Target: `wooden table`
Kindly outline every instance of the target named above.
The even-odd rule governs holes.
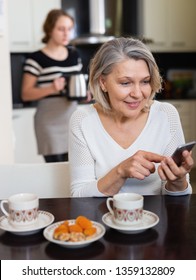
[[[125,260],[130,259],[139,260],[143,259],[154,260],[168,260],[172,259],[176,260],[180,259],[185,260],[196,260],[196,194],[178,197],[166,196],[145,196],[144,201],[144,209],[156,213],[160,219],[159,223],[154,227],[138,234],[124,234],[117,231],[106,226],[106,233],[100,240],[93,243],[86,247],[78,249],[68,249],[49,242],[44,237],[42,231],[30,236],[18,236],[0,229],[0,259],[27,259],[25,260],[34,259],[38,260],[43,259],[68,259],[70,260],[75,259],[92,260],[97,259],[102,260],[123,259]],[[55,216],[55,222],[67,219],[71,219],[75,218],[79,215],[84,215],[95,221],[102,223],[102,217],[107,211],[105,198],[57,198],[53,199],[40,199],[40,209],[50,212]]]

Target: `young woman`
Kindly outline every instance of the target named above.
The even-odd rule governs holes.
[[[55,9],[49,12],[43,25],[44,37],[41,41],[46,44],[43,49],[37,51],[29,55],[24,66],[24,73],[22,87],[22,99],[25,101],[33,101],[38,100],[37,110],[35,116],[35,132],[37,141],[38,151],[39,154],[43,155],[46,162],[51,162],[64,161],[68,160],[68,124],[70,116],[76,108],[77,105],[75,101],[68,101],[65,96],[67,89],[68,80],[65,77],[70,75],[73,72],[80,72],[82,67],[81,60],[76,49],[67,45],[70,41],[74,25],[74,21],[72,17],[62,10]]]
[[[88,106],[73,113],[70,123],[69,147],[72,196],[111,196],[119,192],[134,192],[151,195],[164,193],[172,195],[179,195],[190,194],[192,190],[189,180],[189,172],[193,165],[193,160],[189,151],[183,151],[183,161],[181,166],[177,166],[171,157],[177,146],[185,142],[178,112],[170,103],[163,103],[154,100],[155,93],[161,90],[161,79],[157,65],[150,51],[141,41],[129,38],[117,38],[102,45],[92,60],[90,66],[90,89],[95,99],[95,104]]]

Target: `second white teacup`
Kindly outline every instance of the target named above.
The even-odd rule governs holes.
[[[114,223],[115,223],[120,226],[130,226],[138,224],[141,222],[143,215],[143,209],[144,199],[142,195],[135,193],[121,193],[113,196],[113,198],[108,198],[106,202],[108,210],[109,210],[112,215]],[[113,202],[113,206],[111,208],[111,202]]]
[[[7,218],[10,224],[15,227],[24,227],[29,226],[33,224],[37,221],[38,217],[39,200],[37,195],[32,193],[20,193],[11,196],[7,199],[1,201],[1,209]],[[8,204],[8,212],[5,208],[4,205]]]

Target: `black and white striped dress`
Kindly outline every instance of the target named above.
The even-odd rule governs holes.
[[[68,86],[65,87],[65,92],[60,95],[52,95],[38,101],[37,109],[34,120],[36,138],[37,140],[38,154],[45,155],[62,154],[68,152],[68,126],[70,117],[77,107],[77,101],[68,101],[65,95]],[[24,66],[24,73],[28,73],[37,77],[37,87],[45,87],[51,84],[55,78],[57,78],[63,75],[69,75],[73,72],[80,72],[82,67],[81,60],[76,49],[73,47],[68,47],[68,57],[62,61],[55,60],[49,57],[40,50],[29,55],[26,60]]]

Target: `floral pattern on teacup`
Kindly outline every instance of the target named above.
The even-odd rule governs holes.
[[[118,221],[129,222],[134,222],[142,219],[143,214],[143,210],[142,208],[130,210],[123,209],[119,209],[115,207],[114,208],[114,215],[115,219],[120,220]]]
[[[25,222],[23,223],[28,222],[32,222],[37,219],[38,215],[38,209],[36,208],[32,208],[34,209],[24,210],[10,210],[10,220],[14,222]]]

